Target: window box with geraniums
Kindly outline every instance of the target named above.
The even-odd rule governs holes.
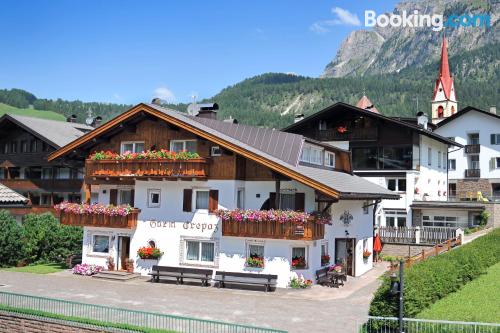
[[[370,251],[366,250],[364,250],[363,253],[363,258],[364,260],[368,260],[372,253]]]
[[[251,256],[246,259],[246,264],[245,262],[246,267],[259,268],[263,268],[264,266],[264,259],[263,257],[255,256]]]
[[[159,249],[155,247],[148,246],[146,247],[142,247],[137,251],[137,255],[142,259],[158,259],[164,254]]]
[[[325,266],[329,265],[330,261],[330,256],[328,255],[322,255],[321,258],[321,266]]]
[[[94,161],[105,160],[158,160],[162,159],[171,160],[182,160],[199,159],[200,155],[194,152],[183,151],[179,152],[175,152],[163,149],[158,150],[150,150],[139,153],[136,153],[128,151],[121,154],[116,153],[111,151],[105,151],[95,152],[89,156],[89,159]]]
[[[293,256],[291,265],[293,269],[303,269],[307,267],[305,257],[301,256],[297,256],[299,257],[294,257]]]

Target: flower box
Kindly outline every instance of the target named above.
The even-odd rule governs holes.
[[[370,257],[372,253],[370,251],[366,250],[365,250],[363,252],[363,258],[366,260],[370,258],[368,257]]]
[[[297,269],[303,269],[307,267],[307,263],[306,262],[305,257],[301,256],[300,257],[296,257],[292,258],[292,262],[291,264],[292,268]]]
[[[158,259],[164,254],[158,248],[147,246],[149,247],[142,247],[137,251],[137,255],[138,255],[140,259]]]
[[[321,256],[321,266],[325,266],[329,265],[330,261],[330,256],[328,255],[325,255]]]
[[[190,152],[186,151],[176,152],[170,151],[163,149],[158,150],[150,150],[144,151],[140,153],[136,153],[128,151],[121,154],[116,153],[111,151],[105,151],[95,152],[89,156],[89,159],[94,161],[105,160],[156,160],[160,159],[175,160],[185,160],[196,159],[200,158],[199,154],[195,152]]]
[[[259,268],[263,268],[264,266],[264,259],[263,257],[259,257],[256,256],[252,257],[248,257],[246,260],[246,264],[245,262],[246,267]]]

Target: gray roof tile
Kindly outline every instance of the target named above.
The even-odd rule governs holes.
[[[0,205],[3,204],[12,204],[27,203],[28,199],[13,190],[2,184],[0,184]]]

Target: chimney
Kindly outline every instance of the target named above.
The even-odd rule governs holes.
[[[161,99],[159,98],[153,98],[151,103],[157,105],[159,105],[160,107],[161,103]]]
[[[296,114],[294,118],[294,123],[296,123],[304,119],[304,114]]]
[[[77,116],[73,114],[72,116],[71,114],[71,116],[67,118],[67,122],[75,123],[77,118]]]
[[[206,103],[202,104],[197,104],[198,110],[196,117],[212,119],[216,119],[217,117],[217,111],[219,107],[217,103]]]
[[[102,122],[102,117],[100,116],[98,116],[94,118],[93,127],[96,128],[100,126],[101,126]]]
[[[417,122],[418,126],[419,126],[425,129],[426,131],[428,128],[428,115],[421,111],[417,113]]]
[[[496,106],[490,106],[490,113],[494,114],[498,113],[496,111]]]
[[[231,117],[233,116],[229,116],[229,118],[223,120],[224,122],[229,123],[238,124],[238,123],[237,119],[233,118]]]

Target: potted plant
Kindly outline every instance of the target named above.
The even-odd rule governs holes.
[[[304,269],[306,266],[306,261],[304,256],[299,256],[292,258],[292,265],[291,263],[292,268],[297,269]]]
[[[114,259],[112,256],[108,256],[110,257],[107,257],[107,266],[109,271],[111,271],[115,270],[115,266]]]
[[[368,260],[372,253],[366,249],[363,252],[363,258],[364,260]]]
[[[329,265],[330,261],[330,257],[327,253],[326,255],[322,255],[321,258],[321,266],[325,266]]]
[[[264,259],[263,257],[255,256],[249,256],[246,260],[246,265],[247,267],[262,268],[264,267]]]
[[[306,279],[301,275],[302,276],[297,277],[293,277],[290,279],[289,286],[293,289],[304,289],[308,288],[312,286],[313,282],[312,280]]]
[[[137,251],[137,255],[142,259],[158,259],[163,255],[163,251],[162,253],[159,248],[148,246],[144,247],[142,247]]]
[[[125,260],[126,270],[129,273],[133,273],[134,271],[134,260],[130,258],[128,258]]]

